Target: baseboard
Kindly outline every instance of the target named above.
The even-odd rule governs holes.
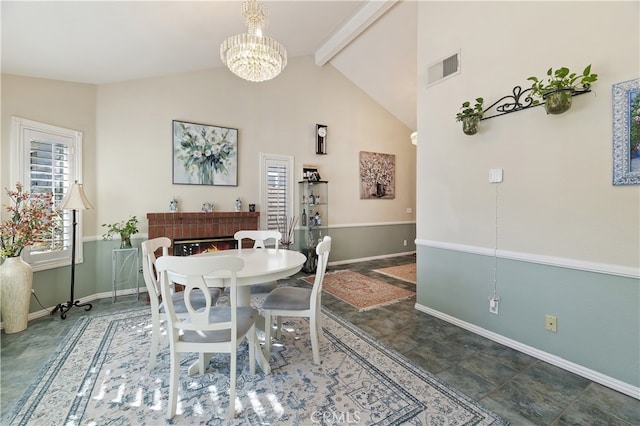
[[[335,266],[345,264],[354,263],[373,260],[403,256],[408,255],[413,255],[417,253],[414,251],[408,251],[410,252],[405,252],[388,254],[376,256],[345,260],[328,262],[327,266]]]
[[[359,262],[408,255],[412,255],[416,253],[415,251],[406,252],[389,254],[357,259],[352,259],[333,262],[329,262],[327,266],[334,266],[343,264]],[[98,293],[78,299],[80,303],[88,303],[95,300],[112,297],[112,292],[108,292]],[[28,315],[28,321],[50,315],[55,306],[52,307],[33,312]],[[129,295],[135,293],[135,289],[125,289],[120,292],[120,295]],[[140,287],[139,292],[142,293],[146,293],[146,287]],[[3,329],[3,323],[0,321],[0,330]]]
[[[634,398],[640,400],[640,387],[636,387],[621,381],[549,353],[540,350],[477,326],[436,310],[430,308],[420,304],[416,303],[415,309],[435,317],[484,337],[501,344],[524,353],[558,367],[571,372]]]
[[[110,290],[109,292],[97,293],[92,295],[77,299],[80,303],[89,303],[95,300],[103,299],[112,297],[112,293]],[[53,306],[48,308],[33,312],[28,314],[28,321],[47,316],[51,315],[51,313],[56,306]],[[135,294],[135,289],[124,289],[118,293],[121,296],[123,296]],[[146,287],[139,287],[139,293],[140,295],[147,292]],[[4,329],[4,325],[3,322],[0,322],[0,329]]]

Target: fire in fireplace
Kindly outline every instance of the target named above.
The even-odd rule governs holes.
[[[233,249],[237,248],[236,245],[237,242],[232,235],[227,237],[206,238],[196,239],[174,240],[173,243],[173,254],[176,256],[187,256],[202,253],[214,251]]]

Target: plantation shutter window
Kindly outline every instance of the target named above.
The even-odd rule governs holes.
[[[293,157],[261,154],[261,179],[262,183],[261,188],[261,228],[271,230],[282,230],[281,228],[293,215]]]
[[[73,182],[79,179],[82,132],[62,128],[15,117],[13,117],[13,131],[15,136],[17,156],[15,175],[15,181],[22,182],[26,190],[32,193],[54,193],[54,205],[58,205]],[[72,219],[71,211],[60,211],[57,223],[51,228],[46,240],[41,244],[23,250],[23,259],[32,265],[35,271],[69,264],[71,256],[71,245]],[[76,249],[76,260],[82,262],[82,244],[77,244]],[[78,241],[82,238],[82,226],[78,226]],[[81,224],[81,211],[77,222]]]

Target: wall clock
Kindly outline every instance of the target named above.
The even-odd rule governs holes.
[[[327,154],[327,146],[326,142],[327,134],[327,126],[322,124],[316,124],[316,154]]]

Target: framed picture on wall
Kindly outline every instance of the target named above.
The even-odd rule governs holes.
[[[640,184],[640,78],[613,85],[613,185],[621,185]]]
[[[173,184],[213,185],[218,186],[237,186],[238,156],[238,129],[173,120]]]
[[[360,151],[360,165],[359,169],[360,177],[360,199],[395,199],[395,155],[380,153]]]

